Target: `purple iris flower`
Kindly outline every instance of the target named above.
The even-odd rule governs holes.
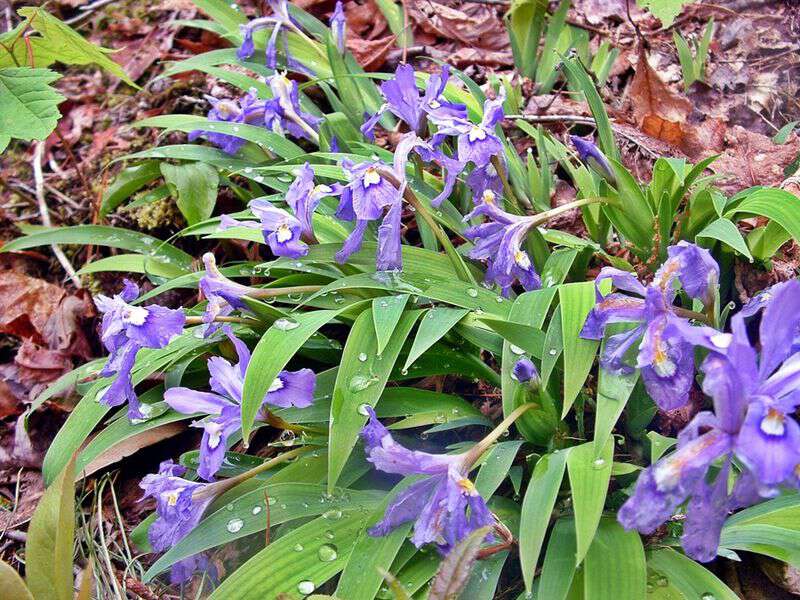
[[[573,135],[569,138],[575,147],[582,162],[590,166],[605,178],[612,182],[616,180],[608,159],[596,145],[593,140]]]
[[[251,355],[246,344],[234,336],[229,327],[222,328],[235,347],[240,362],[234,365],[221,357],[212,357],[208,360],[209,382],[212,392],[202,392],[183,387],[167,388],[163,398],[172,409],[185,414],[203,413],[209,416],[204,419],[192,424],[204,430],[200,448],[200,464],[197,473],[204,479],[211,481],[223,462],[229,436],[241,430],[241,401],[245,375]],[[270,387],[261,406],[266,405],[303,408],[312,405],[316,379],[314,372],[308,368],[295,371],[281,371]]]
[[[310,73],[303,65],[291,57],[288,51],[288,40],[286,34],[286,29],[299,30],[297,22],[290,16],[287,0],[266,0],[274,13],[269,16],[254,19],[245,24],[240,26],[240,32],[243,37],[243,42],[237,52],[237,57],[241,60],[245,60],[251,57],[255,51],[253,35],[256,31],[272,27],[272,31],[267,43],[265,55],[265,65],[271,69],[277,69],[277,48],[279,40],[282,45],[287,66],[304,73]]]
[[[485,278],[488,284],[498,284],[501,288],[504,296],[508,296],[515,281],[519,281],[526,291],[541,288],[541,280],[527,252],[521,248],[528,231],[535,225],[534,217],[513,215],[497,207],[497,198],[493,192],[487,189],[483,195],[483,202],[464,218],[465,221],[478,216],[485,216],[489,219],[481,224],[469,227],[464,231],[464,236],[475,244],[469,254],[470,258],[487,261],[487,270]]]
[[[381,83],[381,92],[386,102],[377,113],[368,119],[361,128],[361,132],[370,140],[374,140],[374,128],[385,111],[389,111],[407,124],[411,131],[421,136],[427,133],[427,117],[433,120],[466,120],[466,109],[465,105],[448,102],[442,96],[450,75],[448,66],[444,65],[440,73],[431,75],[428,80],[424,94],[421,95],[417,87],[414,68],[407,64],[401,64],[396,70],[394,78]]]
[[[273,94],[273,98],[265,102],[264,122],[267,128],[276,133],[287,133],[296,138],[304,138],[316,142],[318,138],[317,133],[322,119],[303,111],[299,102],[299,90],[297,82],[287,78],[285,74],[277,73],[265,79]]]
[[[684,242],[668,249],[669,257],[658,271],[652,283],[645,287],[631,273],[610,267],[603,268],[596,279],[596,291],[597,303],[588,316],[581,332],[582,338],[599,340],[603,338],[607,324],[619,322],[637,323],[636,328],[608,337],[600,363],[603,368],[614,373],[633,373],[633,367],[625,363],[624,358],[629,349],[641,339],[636,366],[640,370],[648,393],[662,410],[673,410],[686,404],[694,378],[694,345],[686,340],[685,332],[689,327],[687,319],[675,315],[673,304],[676,295],[675,282],[679,280],[688,296],[706,301],[713,296],[719,276],[719,268],[706,249]],[[616,292],[603,296],[599,290],[600,282],[609,278],[616,288],[643,297],[638,298]]]
[[[521,383],[532,381],[536,382],[539,378],[539,373],[534,363],[528,358],[522,358],[517,361],[514,366],[512,372],[517,381]]]
[[[721,527],[728,511],[758,502],[762,498],[777,494],[779,486],[798,487],[800,470],[800,426],[791,416],[800,402],[800,354],[792,352],[791,340],[800,325],[800,282],[796,280],[774,287],[774,301],[764,305],[760,326],[760,356],[749,341],[745,320],[752,312],[740,312],[731,319],[732,334],[722,333],[710,328],[682,325],[685,337],[695,344],[711,350],[701,367],[704,374],[703,391],[714,400],[714,412],[700,412],[680,434],[677,450],[642,473],[632,496],[619,511],[618,518],[626,528],[648,533],[670,518],[680,504],[690,498],[682,541],[687,554],[700,561],[711,561],[716,555]],[[734,459],[745,467],[731,494],[727,493],[727,473]],[[710,465],[720,459],[723,465],[714,484],[707,481]]]
[[[330,26],[331,32],[336,43],[337,48],[343,56],[346,51],[346,18],[341,0],[337,0],[334,12],[330,20]]]
[[[502,196],[503,190],[502,180],[499,175],[495,166],[491,162],[482,166],[474,168],[466,178],[466,182],[473,193],[473,203],[477,205],[485,201],[491,202]]]
[[[342,248],[336,255],[336,260],[340,263],[345,263],[349,256],[360,249],[368,222],[382,219],[378,234],[379,240],[376,261],[378,271],[402,269],[402,261],[400,244],[402,200],[402,189],[398,190],[386,176],[385,172],[392,172],[391,167],[379,161],[367,162],[355,164],[348,160],[343,160],[342,167],[349,181],[342,189],[341,197],[336,215],[340,220],[355,221],[355,227],[345,241]]]
[[[361,432],[366,449],[368,461],[381,471],[405,476],[415,474],[428,476],[412,484],[398,494],[388,505],[383,519],[367,531],[371,536],[384,536],[403,523],[416,520],[411,541],[418,548],[429,543],[434,543],[442,553],[446,553],[456,544],[474,530],[494,523],[494,519],[485,502],[467,476],[471,465],[464,454],[450,455],[439,455],[410,450],[395,442],[388,430],[379,422],[372,408],[368,407],[370,419]]]
[[[494,132],[496,124],[503,119],[503,104],[505,100],[505,89],[501,87],[496,99],[485,101],[483,117],[479,124],[474,124],[464,117],[444,116],[438,113],[429,113],[430,120],[437,125],[438,129],[434,139],[434,146],[446,136],[457,136],[458,160],[465,164],[471,162],[477,167],[482,167],[488,164],[493,156],[503,156],[503,144]]]
[[[142,479],[140,486],[144,491],[143,499],[149,497],[155,498],[157,517],[148,530],[148,539],[154,551],[161,552],[168,550],[192,531],[199,522],[208,506],[214,498],[214,494],[204,493],[209,485],[187,480],[181,477],[187,469],[168,460],[161,463],[158,474],[149,474]],[[187,558],[173,565],[171,572],[171,582],[176,585],[188,581],[194,572],[208,568],[208,561],[202,553]]]
[[[229,315],[235,309],[246,309],[247,305],[242,300],[252,289],[227,278],[218,269],[213,253],[208,252],[203,255],[203,260],[206,270],[205,275],[200,279],[199,288],[207,300],[207,304],[203,319],[205,326],[203,333],[204,338],[218,330],[218,325],[215,321],[216,317]]]
[[[139,289],[136,284],[126,279],[122,291],[110,298],[101,294],[94,298],[97,307],[103,314],[101,326],[101,340],[110,354],[107,362],[99,375],[105,377],[116,375],[115,381],[102,394],[98,399],[100,403],[109,406],[117,406],[128,402],[128,416],[131,420],[142,419],[146,416],[141,410],[131,377],[131,373],[138,351],[142,348],[164,348],[172,338],[181,334],[185,323],[185,316],[182,309],[174,310],[158,305],[134,306],[129,303],[139,296]]]
[[[308,246],[301,238],[303,231],[303,224],[298,218],[287,211],[277,207],[267,200],[259,199],[250,202],[250,209],[260,221],[238,221],[226,215],[221,219],[219,229],[223,230],[233,227],[245,227],[262,231],[265,242],[270,248],[274,255],[293,258],[298,258],[304,256],[308,253]]]
[[[314,184],[314,172],[307,161],[299,170],[295,179],[287,191],[285,201],[301,224],[301,236],[310,242],[315,240],[312,225],[312,216],[323,197],[337,196],[342,193],[342,188],[338,183],[331,186],[323,184]]]
[[[258,99],[256,90],[253,88],[239,100],[218,99],[212,96],[205,96],[212,107],[207,116],[208,120],[214,122],[225,122],[256,125],[263,125],[264,113],[264,101]],[[188,137],[189,141],[193,141],[199,137],[204,137],[227,153],[233,155],[243,146],[246,140],[233,135],[217,132],[210,129],[200,129],[190,132]]]

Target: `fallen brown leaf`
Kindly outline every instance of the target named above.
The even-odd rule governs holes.
[[[629,92],[633,115],[637,126],[646,134],[674,145],[678,147],[684,138],[686,120],[692,109],[691,103],[684,97],[671,90],[662,80],[649,63],[644,48],[640,46],[633,80]]]
[[[496,10],[489,6],[481,4],[469,4],[454,8],[442,2],[427,1],[423,3],[412,2],[407,4],[409,16],[419,25],[422,30],[448,40],[458,40],[472,49],[478,48],[498,51],[509,50],[510,44],[506,29]]]
[[[46,281],[11,271],[0,271],[0,333],[12,335],[23,338],[30,338],[40,343],[45,343],[41,333],[44,329],[49,318],[57,308],[65,293],[63,289]]]
[[[389,52],[395,45],[396,36],[391,35],[377,40],[367,40],[359,38],[348,37],[347,42],[347,47],[361,66],[367,71],[374,71],[380,68],[384,63]]]

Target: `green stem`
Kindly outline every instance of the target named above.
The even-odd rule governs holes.
[[[255,298],[271,298],[290,294],[309,293],[317,292],[324,287],[320,285],[306,285],[304,286],[295,286],[279,288],[257,288],[247,294],[248,297]]]
[[[712,326],[713,323],[713,317],[699,312],[687,309],[680,307],[673,307],[673,311],[677,316],[702,322]]]
[[[257,324],[260,322],[252,318],[224,316],[218,316],[213,319],[214,322],[227,323],[252,324]],[[185,319],[185,325],[198,325],[204,323],[202,316],[190,316]]]
[[[579,207],[585,206],[598,203],[603,203],[608,200],[604,197],[588,197],[564,204],[550,210],[539,213],[533,216],[531,220],[533,226],[537,226],[545,223],[552,218],[559,215]]]
[[[506,197],[513,203],[519,214],[523,214],[523,206],[528,209],[532,209],[532,206],[530,202],[527,198],[519,198],[515,192],[509,181],[504,168],[498,156],[492,156],[491,162],[501,180]]]
[[[465,460],[466,465],[471,467],[480,457],[483,453],[491,447],[499,438],[503,436],[510,426],[523,414],[530,409],[538,407],[537,403],[526,403],[519,406],[513,411],[484,438],[481,440],[466,453]]]

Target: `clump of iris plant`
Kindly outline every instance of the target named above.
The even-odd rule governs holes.
[[[607,326],[612,323],[636,323],[635,328],[610,336],[606,341],[605,350],[600,359],[601,367],[612,373],[633,373],[634,367],[625,361],[626,354],[635,344],[639,344],[636,366],[640,371],[648,393],[662,410],[671,410],[686,405],[695,373],[694,347],[690,340],[692,327],[687,316],[704,317],[673,306],[677,293],[676,284],[680,283],[685,293],[691,298],[700,300],[709,308],[713,303],[719,277],[719,268],[707,250],[684,241],[668,248],[668,258],[658,271],[650,284],[645,286],[631,273],[610,267],[603,268],[596,279],[597,303],[588,316],[581,332],[582,338],[599,340],[603,338]],[[600,283],[609,278],[616,288],[641,297],[616,292],[604,295],[599,291]]]
[[[139,350],[143,348],[163,348],[175,337],[182,333],[185,322],[185,316],[182,309],[175,310],[158,305],[136,306],[131,304],[139,295],[139,289],[136,284],[126,279],[122,291],[112,297],[101,295],[95,296],[95,304],[103,316],[101,326],[101,340],[110,354],[107,362],[100,373],[100,377],[116,376],[116,380],[98,397],[99,402],[107,406],[118,406],[128,402],[128,418],[133,420],[146,418],[134,389],[131,373]]]
[[[404,523],[415,521],[411,542],[418,547],[433,543],[442,554],[446,553],[471,532],[496,522],[484,499],[467,475],[480,457],[511,425],[523,413],[535,405],[526,403],[516,409],[487,436],[468,451],[460,454],[443,455],[411,450],[396,442],[389,431],[378,419],[372,407],[365,406],[369,419],[361,433],[369,461],[379,470],[389,474],[425,476],[398,493],[388,505],[383,518],[367,531],[371,536],[384,536]]]
[[[791,415],[800,403],[800,354],[794,344],[800,324],[800,282],[794,280],[772,287],[769,300],[756,299],[756,304],[745,308],[731,319],[731,333],[723,333],[705,326],[683,328],[688,342],[705,348],[710,352],[701,365],[703,391],[712,398],[714,410],[698,413],[679,435],[677,451],[648,468],[640,476],[634,493],[618,512],[618,519],[627,528],[649,534],[673,515],[680,505],[687,501],[682,543],[687,554],[699,561],[709,561],[716,557],[722,525],[729,511],[754,504],[766,497],[777,495],[781,487],[797,488],[800,484],[800,427]],[[763,310],[759,330],[760,353],[748,337],[746,319]],[[728,492],[729,474],[741,467],[732,490]]]
[[[249,59],[255,52],[254,33],[264,29],[272,28],[265,50],[265,63],[268,68],[273,69],[278,68],[277,51],[280,42],[286,62],[286,67],[299,72],[314,75],[303,64],[293,58],[289,52],[286,32],[290,30],[305,37],[298,23],[290,14],[288,0],[266,0],[272,11],[271,15],[254,19],[245,24],[239,26],[243,41],[237,52],[237,56],[241,60]]]
[[[203,413],[209,416],[192,424],[203,429],[203,435],[200,447],[200,462],[197,472],[203,479],[211,481],[222,464],[229,436],[241,431],[241,402],[245,375],[251,356],[247,345],[234,335],[229,327],[222,328],[236,350],[239,361],[233,364],[221,357],[212,357],[208,359],[209,382],[212,392],[203,392],[184,387],[175,387],[167,389],[164,394],[164,399],[171,408],[183,414]],[[284,408],[291,407],[303,408],[313,405],[316,376],[312,370],[306,368],[295,371],[281,371],[271,385],[262,402],[261,411],[265,410],[267,405]],[[262,411],[256,419],[264,420],[265,415]]]

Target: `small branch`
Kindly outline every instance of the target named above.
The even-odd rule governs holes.
[[[42,169],[42,162],[45,145],[44,140],[36,143],[34,151],[33,168],[35,183],[35,187],[37,202],[43,225],[47,227],[52,227],[52,223],[50,217],[45,197],[44,180]],[[52,243],[51,248],[54,254],[76,288],[81,290],[82,284],[74,268],[66,256],[58,245]]]

